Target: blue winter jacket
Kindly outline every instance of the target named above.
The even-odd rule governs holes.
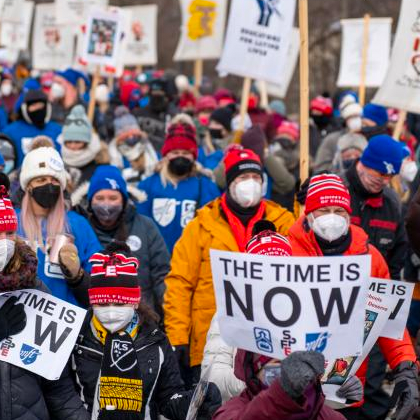
[[[92,228],[86,219],[73,211],[67,212],[67,221],[69,228],[69,233],[74,236],[76,246],[82,267],[86,272],[90,272],[91,265],[88,261],[92,254],[103,249],[98,240]],[[38,263],[38,276],[46,285],[50,290],[52,295],[75,305],[79,305],[71,289],[69,288],[61,270],[59,266],[50,263],[48,255],[46,255],[40,247],[37,251]],[[19,224],[18,235],[24,239],[27,238],[22,227],[20,209],[16,209]],[[46,241],[46,220],[44,219],[42,225],[42,230],[44,242]]]
[[[176,242],[181,235],[184,228],[195,216],[197,210],[220,195],[220,191],[214,182],[207,177],[201,175],[190,177],[179,182],[176,188],[168,182],[165,188],[162,184],[160,174],[156,173],[142,181],[138,184],[138,188],[147,194],[147,200],[137,205],[139,213],[147,216],[153,219],[157,225],[171,253]]]

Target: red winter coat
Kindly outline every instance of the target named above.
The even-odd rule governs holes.
[[[253,371],[253,354],[242,350],[238,350],[235,361],[235,376],[246,383],[247,387],[239,396],[232,399],[225,403],[213,416],[213,420],[345,420],[345,417],[339,413],[324,405],[324,396],[319,386],[313,385],[306,390],[305,395],[299,403],[293,400],[283,389],[277,380],[268,389],[263,389],[262,383],[258,380]]]

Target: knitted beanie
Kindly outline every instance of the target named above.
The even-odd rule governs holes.
[[[335,206],[344,208],[351,215],[351,201],[349,192],[343,181],[339,176],[332,174],[321,174],[311,178],[309,183],[305,205],[305,213],[306,215],[320,208],[331,206]]]
[[[0,232],[8,232],[13,231],[13,232],[17,231],[18,227],[18,222],[16,214],[10,199],[8,195],[7,188],[5,185],[0,185]]]
[[[115,119],[114,120],[114,124],[115,136],[117,139],[132,135],[133,134],[139,134],[141,133],[139,125],[136,119],[130,112],[128,108],[124,106],[118,106],[114,112]]]
[[[87,197],[90,204],[93,197],[98,191],[103,190],[115,190],[120,192],[125,200],[129,199],[128,198],[128,194],[126,182],[122,176],[121,171],[117,167],[110,165],[102,165],[97,167],[90,181]]]
[[[194,126],[183,122],[175,123],[170,125],[166,134],[165,140],[164,144],[162,148],[162,156],[166,156],[170,151],[178,149],[190,151],[194,156],[195,159],[197,159],[198,153],[198,149],[196,139],[196,130]]]
[[[311,100],[310,105],[310,110],[313,111],[317,111],[324,115],[330,116],[333,112],[333,104],[331,99],[323,96],[318,96]]]
[[[360,151],[364,151],[368,144],[367,140],[363,135],[356,133],[346,133],[338,139],[337,148],[339,152],[343,152],[349,149],[359,149]]]
[[[271,101],[268,106],[270,110],[282,116],[286,116],[287,114],[287,109],[285,104],[284,101],[280,100],[281,99],[277,99]]]
[[[90,87],[90,82],[86,75],[79,71],[71,68],[68,68],[67,70],[61,71],[56,72],[56,75],[61,77],[63,78],[69,83],[75,87],[77,87],[77,84],[79,79],[83,79],[85,81],[86,87]]]
[[[262,255],[277,256],[283,256],[288,257],[292,255],[292,249],[290,244],[287,238],[277,233],[270,230],[266,230],[252,237],[246,246],[246,252],[252,254]]]
[[[26,155],[23,161],[20,174],[20,184],[22,189],[25,190],[32,179],[43,176],[50,176],[58,180],[63,190],[66,188],[67,179],[63,161],[58,151],[50,147],[42,147],[29,151]]]
[[[260,125],[254,125],[249,129],[242,135],[241,144],[245,149],[249,149],[255,152],[259,157],[262,162],[264,155],[264,151],[267,144],[267,139],[265,134],[263,130]]]
[[[374,122],[379,126],[381,126],[385,125],[388,121],[388,114],[386,108],[382,106],[371,103],[368,103],[363,109],[363,118],[368,119]]]
[[[253,150],[245,149],[234,148],[234,149],[229,150],[224,159],[226,180],[227,186],[238,176],[244,173],[251,172],[256,173],[262,177],[263,175],[263,168],[259,156],[252,151]]]
[[[195,108],[196,113],[201,113],[199,112],[210,110],[210,111],[214,111],[217,107],[217,103],[213,96],[208,95],[202,97],[198,99],[196,105],[196,110]]]
[[[92,126],[86,114],[84,107],[81,105],[77,105],[72,108],[70,113],[67,117],[64,124],[62,132],[63,142],[72,141],[77,141],[85,143],[90,143],[92,135]]]
[[[357,104],[356,100],[353,95],[347,94],[349,95],[344,96],[340,103],[339,108],[341,117],[345,120],[349,118],[358,116],[358,117],[362,116],[363,110],[362,106],[358,103]]]
[[[128,249],[123,251],[119,250],[117,246],[113,249],[114,244],[112,243],[106,250],[92,255],[89,260],[92,265],[90,279],[90,287],[88,291],[89,297],[90,305],[101,304],[128,304],[139,305],[141,298],[141,291],[138,281],[138,274],[139,262],[137,258],[131,256]]]
[[[212,120],[220,124],[229,132],[231,131],[231,123],[233,116],[233,110],[229,107],[222,107],[224,108],[219,108],[214,111],[213,112],[210,117],[210,121]]]
[[[299,126],[296,122],[288,121],[284,120],[277,129],[276,132],[276,137],[280,137],[286,135],[292,139],[295,142],[299,141],[300,135],[300,130]]]
[[[369,168],[376,170],[382,174],[394,175],[399,173],[404,156],[401,144],[390,136],[385,134],[372,137],[362,155],[361,160],[362,164]]]

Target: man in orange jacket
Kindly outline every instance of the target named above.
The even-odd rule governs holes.
[[[371,276],[379,278],[390,278],[387,264],[378,250],[368,243],[368,237],[364,230],[350,223],[351,208],[349,191],[340,177],[330,174],[323,174],[311,178],[307,193],[305,205],[305,215],[298,219],[288,233],[294,256],[325,256],[370,254],[372,257]],[[408,420],[415,409],[418,405],[419,399],[417,384],[418,370],[416,364],[416,356],[408,334],[406,330],[402,341],[385,338],[379,338],[378,343],[388,363],[393,371],[396,385],[402,389],[397,406],[397,420]],[[348,419],[357,419],[360,407],[353,407],[340,411]],[[367,361],[366,359],[356,374],[364,383],[367,367]]]

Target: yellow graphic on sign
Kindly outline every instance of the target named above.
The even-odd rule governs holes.
[[[205,37],[208,37],[213,35],[214,26],[216,17],[216,10],[217,4],[215,1],[207,0],[194,0],[190,3],[189,10],[191,15],[188,24],[188,35],[190,39],[195,40]]]

